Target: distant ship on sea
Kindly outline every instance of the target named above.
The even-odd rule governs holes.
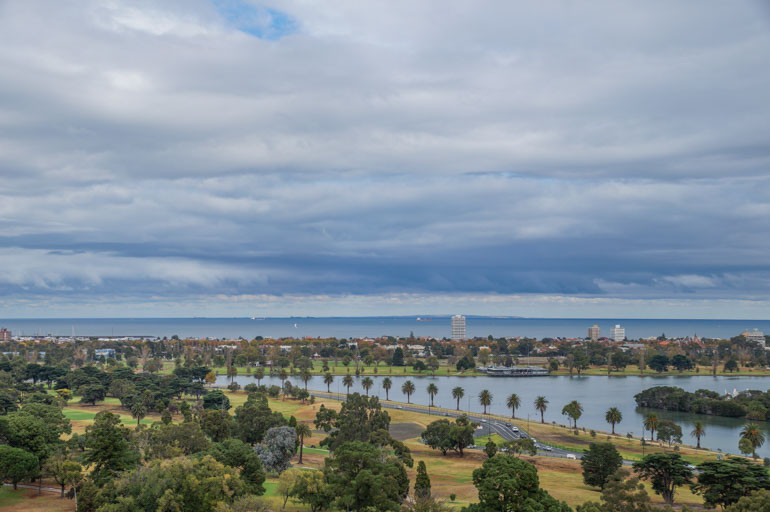
[[[417,316],[416,321],[421,322],[429,322],[433,320],[434,319],[428,318],[424,318],[418,317]]]

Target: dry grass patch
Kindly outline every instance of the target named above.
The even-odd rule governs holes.
[[[71,512],[75,510],[74,500],[64,499],[59,498],[59,493],[44,492],[39,497],[36,489],[19,489],[15,491],[8,487],[4,487],[0,489],[0,511],[29,512]]]

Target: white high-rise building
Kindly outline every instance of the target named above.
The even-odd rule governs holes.
[[[620,342],[624,341],[626,337],[625,328],[621,327],[621,326],[616,324],[615,326],[610,329],[610,337],[613,341]]]
[[[460,315],[454,315],[451,320],[451,339],[457,341],[466,339],[466,320],[464,316]]]

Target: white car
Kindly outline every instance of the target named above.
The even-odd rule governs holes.
[[[513,426],[512,429],[513,432],[519,432],[519,428],[515,426]]]
[[[401,405],[397,406],[397,409],[403,409],[403,406],[399,406]]]
[[[571,454],[567,454],[566,457],[568,459],[576,460],[576,456],[575,455],[570,453]]]

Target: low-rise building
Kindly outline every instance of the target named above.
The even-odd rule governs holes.
[[[115,349],[109,348],[102,349],[94,349],[94,356],[97,360],[104,356],[105,359],[110,358],[115,358],[115,353],[116,355]]]

